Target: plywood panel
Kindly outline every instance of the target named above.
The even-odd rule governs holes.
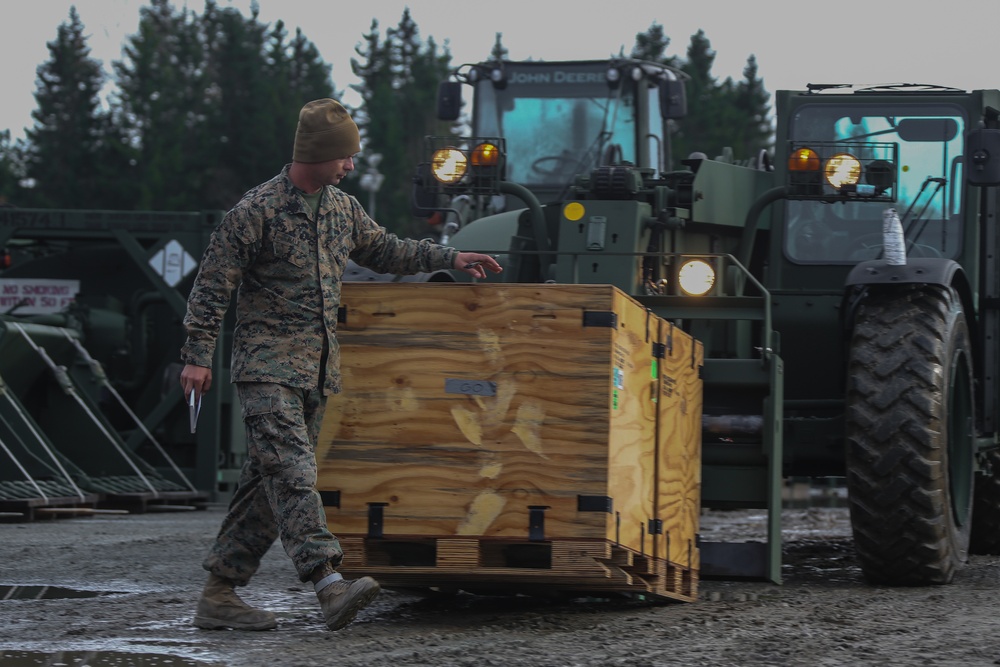
[[[615,501],[615,533],[606,536],[615,542],[625,544],[644,552],[652,548],[652,541],[646,537],[654,507],[656,447],[657,392],[653,373],[655,345],[659,329],[659,320],[620,292],[614,292],[614,310],[618,315],[618,325],[615,329],[610,352],[613,378],[610,424],[608,435],[609,494]]]
[[[700,371],[703,364],[703,345],[668,322],[662,321],[660,335],[665,351],[660,363],[659,433],[657,474],[656,511],[663,524],[662,542],[658,538],[658,555],[665,554],[668,561],[698,569],[698,553],[695,542],[699,527],[701,476],[701,441],[702,385]]]

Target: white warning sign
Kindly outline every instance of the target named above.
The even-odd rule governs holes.
[[[168,285],[174,287],[189,274],[197,269],[198,261],[188,253],[178,241],[172,239],[160,250],[155,253],[149,261],[150,265],[157,274],[161,276]]]
[[[52,314],[62,311],[73,302],[80,289],[79,280],[63,279],[21,278],[0,278],[0,314],[25,315]]]

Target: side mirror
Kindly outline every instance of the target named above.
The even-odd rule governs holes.
[[[677,119],[685,117],[687,113],[686,102],[686,91],[683,81],[679,80],[662,80],[659,84],[660,112],[663,119]]]
[[[985,186],[995,186],[1000,185],[1000,129],[977,129],[969,132],[966,138],[966,151],[965,158],[967,177],[967,181],[970,185]]]
[[[439,85],[437,101],[437,115],[440,120],[447,121],[455,121],[459,119],[462,102],[462,84],[457,81],[442,81]]]

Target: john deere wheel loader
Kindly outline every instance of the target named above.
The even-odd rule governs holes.
[[[933,85],[817,85],[777,93],[775,153],[745,157],[670,154],[670,134],[685,114],[683,74],[656,64],[623,59],[579,62],[484,62],[461,67],[440,87],[439,116],[458,120],[464,86],[471,87],[470,137],[428,137],[427,160],[416,169],[415,210],[443,215],[454,247],[497,253],[507,269],[495,282],[611,283],[705,344],[702,505],[709,508],[760,507],[769,510],[765,543],[702,544],[702,573],[780,579],[781,487],[787,476],[846,477],[854,540],[865,578],[878,585],[948,584],[972,552],[998,552],[1000,532],[997,432],[1000,280],[997,226],[1000,177],[1000,92]]]

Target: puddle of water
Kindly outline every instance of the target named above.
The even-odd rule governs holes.
[[[132,653],[116,651],[67,651],[51,652],[29,651],[0,651],[0,667],[32,667],[36,666],[55,667],[204,667],[206,663],[167,654],[145,653]]]
[[[0,601],[7,600],[48,600],[57,599],[88,598],[114,594],[110,591],[102,591],[82,590],[56,586],[34,585],[26,585],[24,586],[0,586]]]

